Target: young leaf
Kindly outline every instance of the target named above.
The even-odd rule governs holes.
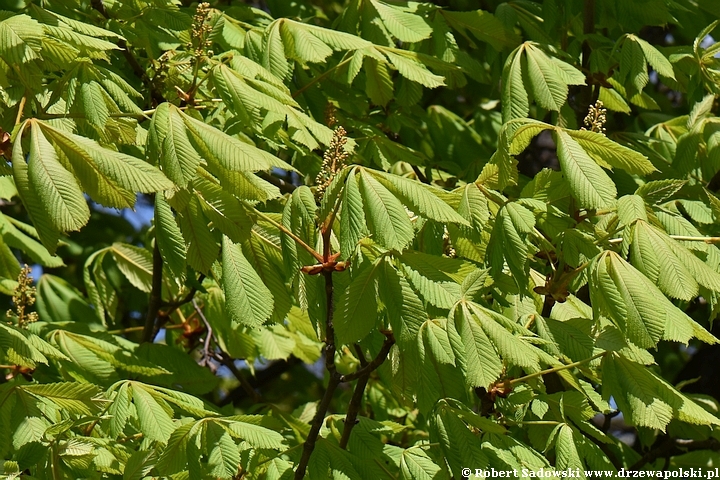
[[[235,323],[252,327],[260,325],[268,320],[273,310],[273,297],[271,292],[264,284],[244,255],[241,248],[230,240],[227,236],[223,236],[222,247],[223,283],[223,290],[225,294],[225,303],[228,314]]]
[[[401,251],[410,243],[414,236],[413,227],[405,207],[383,186],[369,174],[360,169],[360,190],[363,200],[363,204],[370,231],[376,241],[385,247]]]
[[[574,195],[583,207],[596,209],[612,204],[617,194],[615,185],[603,170],[594,162],[577,142],[566,132],[558,130],[556,134],[559,161],[563,173],[568,180]]]

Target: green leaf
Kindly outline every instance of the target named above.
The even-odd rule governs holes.
[[[286,52],[289,58],[294,58],[302,62],[325,63],[327,57],[333,53],[333,50],[322,41],[305,29],[304,24],[293,22],[288,22],[283,19],[280,20],[280,30]]]
[[[414,212],[427,218],[439,222],[456,223],[468,226],[468,222],[446,203],[441,200],[433,193],[431,187],[427,188],[419,182],[395,175],[373,170],[362,170],[376,178]]]
[[[149,159],[157,159],[163,171],[169,179],[179,186],[184,187],[194,177],[200,162],[200,157],[191,144],[181,113],[174,105],[167,103],[161,103],[157,108],[152,118],[148,133],[147,152]]]
[[[130,282],[134,286],[144,292],[150,292],[152,288],[153,267],[151,254],[146,250],[131,245],[120,243],[115,243],[111,248],[111,252],[120,270]]]
[[[648,204],[658,204],[668,199],[680,190],[687,182],[684,180],[657,180],[648,182],[640,186],[635,192],[635,194],[643,197]]]
[[[181,227],[181,231],[187,246],[187,263],[196,270],[207,274],[218,257],[218,246],[214,236],[208,226],[207,221],[202,213],[197,197],[193,197],[184,210],[180,211],[177,218]]]
[[[338,299],[334,317],[334,323],[339,344],[351,344],[362,339],[369,333],[376,323],[378,306],[377,301],[378,294],[377,289],[378,276],[383,267],[384,257],[381,257],[371,264],[363,269],[353,277],[348,286],[340,295]]]
[[[28,164],[28,176],[30,187],[35,190],[48,216],[57,230],[62,231],[78,230],[87,223],[90,217],[90,210],[75,177],[61,165],[54,149],[45,137],[39,126],[35,122],[31,122],[30,145]]]
[[[604,358],[602,363],[604,383],[603,388],[603,397],[607,399],[613,397],[630,424],[665,430],[670,420],[674,417],[686,422],[699,425],[719,425],[720,420],[683,395],[645,366],[633,362],[615,354],[609,354]]]
[[[405,480],[433,480],[439,478],[441,474],[441,468],[426,454],[419,448],[407,449],[402,452],[401,462],[400,466],[401,472],[401,478]]]
[[[561,471],[568,471],[584,470],[584,465],[581,460],[578,450],[577,441],[574,437],[573,429],[567,424],[562,424],[557,432],[555,444],[556,462],[556,468]]]
[[[474,319],[471,312],[464,306],[457,307],[448,320],[448,335],[468,388],[479,387],[487,388],[500,377],[503,366],[497,352],[478,322]]]
[[[400,251],[407,247],[414,237],[414,230],[407,212],[398,199],[368,173],[360,169],[360,189],[370,232],[378,243],[388,248]]]
[[[222,424],[233,437],[244,440],[249,444],[255,448],[280,450],[286,448],[284,443],[284,437],[278,432],[257,424],[259,417],[248,415],[240,415],[216,420]]]
[[[192,186],[199,200],[204,214],[212,222],[213,226],[232,239],[236,243],[245,240],[250,236],[252,221],[243,206],[237,198],[219,185],[211,176],[201,175],[194,180]]]
[[[420,84],[428,88],[436,88],[445,85],[444,78],[429,71],[423,64],[396,54],[390,51],[384,51],[385,54],[392,64],[402,76],[412,81]]]
[[[481,449],[481,442],[467,427],[465,423],[459,418],[455,410],[444,400],[440,400],[430,418],[430,427],[431,441],[439,442],[445,458],[450,466],[454,478],[461,478],[462,469],[472,464],[475,468],[482,468],[488,465],[488,459]]]
[[[48,216],[40,198],[31,184],[28,174],[28,166],[26,162],[21,148],[13,148],[12,163],[13,171],[13,175],[19,196],[25,206],[32,221],[43,244],[52,255],[55,251],[60,234],[54,223]],[[16,138],[20,139],[28,123],[24,123],[20,128],[17,134]]]
[[[214,422],[208,422],[205,431],[205,437],[206,447],[210,452],[208,458],[208,466],[211,470],[213,475],[220,478],[231,478],[237,474],[241,459],[239,451],[237,446],[228,432]]]
[[[349,258],[355,250],[356,246],[367,230],[362,198],[357,182],[355,170],[351,170],[346,178],[345,185],[341,201],[339,238],[340,244],[340,250],[344,258]]]
[[[644,221],[638,221],[633,229],[632,252],[632,263],[665,293],[671,297],[688,301],[698,295],[698,284],[685,266],[674,254],[669,245],[665,242],[663,235]]]
[[[550,61],[545,53],[531,45],[526,45],[525,50],[525,57],[527,64],[527,73],[532,92],[535,99],[540,106],[549,110],[559,111],[566,100],[568,92],[568,88],[561,75]]]
[[[494,47],[498,51],[504,48],[511,47],[520,42],[520,39],[512,30],[506,29],[502,22],[498,20],[490,13],[480,10],[461,12],[448,11],[443,9],[438,11],[452,28],[459,31],[466,36],[471,35],[478,40],[488,43]]]
[[[502,80],[502,109],[503,123],[518,118],[523,118],[527,116],[529,112],[529,99],[523,82],[522,71],[522,59],[523,45],[513,51],[506,61],[503,69]]]
[[[273,295],[260,278],[257,273],[245,257],[239,245],[233,243],[227,236],[223,236],[222,249],[223,279],[222,283],[225,296],[225,305],[230,318],[239,325],[256,326],[261,324],[268,320],[273,310]]]
[[[133,402],[135,406],[140,431],[150,440],[166,443],[174,433],[175,427],[170,416],[157,400],[164,403],[164,401],[156,397],[156,395],[137,382],[133,382],[131,387]]]
[[[604,166],[620,168],[631,174],[638,175],[647,175],[657,170],[652,164],[645,156],[636,151],[616,143],[606,137],[602,134],[585,130],[565,130],[565,132],[577,141],[586,153],[598,163]]]
[[[129,155],[103,148],[95,142],[84,137],[71,134],[55,129],[44,123],[40,125],[44,132],[70,158],[80,156],[87,162],[92,162],[99,173],[111,181],[123,188],[134,192],[151,193],[171,188],[172,184],[158,169],[143,161]],[[83,182],[83,187],[89,191]]]
[[[614,202],[617,192],[614,184],[604,171],[594,162],[577,142],[565,131],[557,130],[556,135],[558,150],[558,156],[562,172],[568,180],[573,194],[578,200],[581,206],[588,208],[600,208],[610,205]]]
[[[3,59],[11,64],[19,65],[40,58],[41,42],[43,38],[43,30],[39,23],[27,15],[21,14],[4,18],[0,23],[0,55]]]
[[[389,70],[385,64],[378,62],[375,58],[366,57],[364,60],[364,69],[366,76],[366,90],[367,94],[373,103],[378,105],[384,107],[393,99],[393,84]]]
[[[640,38],[633,35],[628,35],[628,39],[638,43],[648,63],[662,76],[668,78],[675,79],[673,68],[671,63],[664,55],[648,42]]]
[[[399,40],[402,42],[418,42],[429,37],[432,33],[432,29],[420,16],[405,12],[398,8],[389,5],[378,0],[371,0],[372,5],[378,13],[388,31]]]
[[[170,206],[161,192],[158,192],[155,197],[155,209],[154,213],[156,241],[164,262],[167,264],[173,274],[178,278],[182,278],[185,272],[186,266],[186,248],[183,236]]]

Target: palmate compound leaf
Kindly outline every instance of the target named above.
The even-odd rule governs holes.
[[[454,223],[469,226],[468,222],[446,203],[439,198],[432,192],[432,188],[428,188],[419,182],[395,175],[373,170],[366,169],[362,171],[371,175],[381,183],[396,196],[415,213],[429,219],[445,223]]]
[[[690,251],[668,235],[644,221],[638,221],[633,230],[634,235],[631,250],[631,259],[633,264],[657,285],[666,294],[674,298],[689,300],[698,295],[698,284],[712,291],[720,292],[720,274],[694,255]]]
[[[439,443],[445,458],[449,465],[454,478],[462,478],[462,469],[468,465],[482,468],[488,465],[488,458],[481,448],[481,441],[474,433],[470,431],[467,425],[460,416],[452,400],[441,399],[437,404],[429,420],[431,442]]]
[[[605,251],[591,261],[589,285],[594,314],[603,314],[610,318],[627,336],[630,341],[641,348],[650,348],[655,346],[660,339],[664,339],[686,343],[694,337],[708,343],[717,343],[718,340],[668,300],[650,279],[626,262],[615,252]]]
[[[223,273],[222,284],[225,295],[225,305],[230,318],[237,324],[252,327],[260,325],[270,318],[273,310],[273,295],[260,278],[250,263],[245,257],[240,246],[232,242],[227,236],[223,236],[222,247],[222,259]]]
[[[585,85],[585,77],[580,71],[560,60],[549,56],[532,42],[525,42],[512,52],[506,62],[503,70],[502,105],[504,122],[517,118],[522,118],[527,116],[529,112],[529,90],[540,107],[558,112],[565,103],[567,98],[569,85]],[[529,84],[526,89],[525,78]]]
[[[614,398],[629,424],[665,430],[671,419],[676,418],[684,422],[699,425],[720,425],[720,419],[709,413],[693,401],[678,391],[650,369],[614,353],[609,353],[602,361],[603,379],[602,395],[605,399]]]

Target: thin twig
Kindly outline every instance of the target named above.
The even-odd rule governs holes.
[[[675,240],[680,241],[689,241],[704,242],[708,244],[720,243],[720,237],[693,236],[675,235],[669,235],[669,237]],[[619,243],[623,243],[623,238],[614,238],[607,241],[611,244]]]
[[[385,340],[378,355],[370,362],[361,368],[354,372],[349,374],[343,375],[339,378],[342,383],[349,382],[362,377],[371,373],[382,365],[389,353],[391,348],[395,344],[395,339],[392,332],[387,332]]]
[[[239,369],[235,366],[234,361],[227,353],[222,351],[214,357],[223,365],[228,368],[233,375],[239,382],[241,387],[246,394],[252,398],[255,403],[258,403],[262,401],[261,395],[254,389],[252,385]]]
[[[25,106],[27,97],[27,92],[21,99],[19,103],[19,105],[18,112],[16,117],[15,124],[16,126],[20,124],[21,119],[22,119]]]
[[[210,344],[212,340],[213,336],[213,332],[212,328],[210,324],[207,320],[204,314],[194,298],[193,297],[192,302],[193,306],[198,315],[203,322],[206,328],[206,333],[204,342],[203,347],[203,351],[201,361],[198,363],[202,366],[207,366],[209,359],[213,357],[212,353],[210,351]]]
[[[296,98],[301,94],[314,85],[319,82],[323,80],[333,72],[342,66],[350,62],[353,57],[351,56],[346,59],[342,61],[322,74],[314,78],[304,86],[300,88],[292,94],[292,98]]]
[[[316,251],[291,231],[284,226],[263,213],[247,205],[246,208],[251,210],[259,216],[270,223],[277,228],[282,232],[287,235],[295,241],[299,245],[309,253],[319,262],[324,263],[323,256]]]
[[[603,351],[589,358],[568,364],[555,367],[537,372],[515,379],[509,380],[509,386],[512,386],[522,382],[525,382],[533,378],[534,378],[549,374],[579,366],[601,357],[607,354],[607,351]]]
[[[161,307],[170,307],[165,311],[160,314],[165,317],[169,317],[173,313],[179,308],[184,305],[193,301],[194,297],[197,292],[197,287],[192,287],[190,291],[181,299],[177,301],[169,303],[167,302],[162,302]],[[205,274],[200,273],[196,283],[201,284],[205,278]]]

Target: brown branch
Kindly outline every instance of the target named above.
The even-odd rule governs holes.
[[[291,183],[276,177],[270,173],[265,172],[257,172],[257,175],[262,179],[272,184],[277,187],[283,193],[292,193],[297,187]]]
[[[193,301],[194,297],[197,292],[197,287],[192,287],[190,291],[181,299],[174,302],[162,302],[160,307],[170,307],[165,311],[159,314],[164,317],[169,317],[173,313],[179,308],[184,305]],[[200,273],[196,283],[201,284],[205,278],[205,274]]]
[[[346,449],[353,429],[358,422],[357,417],[361,406],[363,395],[369,380],[370,375],[368,374],[360,377],[355,387],[348,409],[344,423],[344,426],[339,445],[341,449]]]
[[[354,426],[358,423],[357,418],[361,407],[362,399],[370,377],[371,373],[381,365],[386,359],[392,346],[395,342],[393,334],[389,331],[378,355],[370,362],[366,362],[363,352],[357,348],[361,363],[363,366],[353,374],[342,376],[340,381],[346,381],[349,376],[359,374],[358,381],[355,387],[348,409],[345,420],[342,434],[339,445],[342,450],[346,448],[350,438]]]
[[[162,302],[162,281],[163,261],[156,239],[153,251],[153,260],[152,283],[149,302],[148,309],[142,336],[141,343],[153,342],[157,333],[156,324]]]
[[[647,464],[652,463],[660,458],[666,458],[692,451],[703,450],[707,450],[720,451],[720,441],[714,438],[710,438],[705,440],[695,440],[675,439],[668,436],[664,441],[660,442],[657,447],[653,448],[642,456],[637,462],[631,466],[628,470],[639,470]]]
[[[223,365],[226,366],[239,382],[242,389],[248,396],[252,398],[254,402],[259,403],[262,399],[260,394],[255,389],[251,383],[235,365],[233,359],[225,352],[221,352],[214,357]]]
[[[361,368],[354,372],[349,374],[343,375],[340,377],[340,381],[344,383],[358,379],[371,374],[375,370],[384,362],[388,355],[392,346],[394,345],[395,339],[391,331],[386,333],[386,338],[380,351],[374,359]]]
[[[305,477],[305,473],[323,423],[333,397],[334,392],[340,383],[340,376],[336,370],[334,360],[336,349],[334,336],[333,313],[333,288],[332,271],[324,271],[323,275],[325,279],[326,300],[325,349],[325,366],[329,373],[329,379],[327,388],[323,397],[318,406],[314,417],[311,423],[311,427],[303,447],[302,455],[294,476],[295,480],[301,480]],[[327,244],[324,249],[325,253],[329,251]]]
[[[297,365],[302,364],[301,360],[294,356],[292,356],[286,360],[280,360],[270,363],[267,368],[257,371],[255,375],[247,379],[247,383],[253,390],[257,390],[276,379]],[[227,396],[222,399],[218,404],[220,407],[243,400],[247,396],[253,397],[241,385],[230,391]]]

